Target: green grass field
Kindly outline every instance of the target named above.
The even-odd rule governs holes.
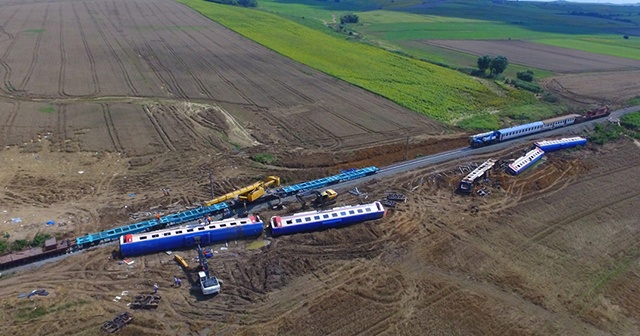
[[[459,72],[398,55],[364,44],[351,42],[331,36],[263,11],[222,5],[196,0],[178,0],[210,18],[255,41],[290,58],[343,80],[381,95],[403,106],[441,121],[449,122],[492,107],[501,106],[514,102],[510,96],[501,97],[476,80]]]

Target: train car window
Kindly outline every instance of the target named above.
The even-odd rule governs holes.
[[[306,217],[305,220],[307,222],[311,221],[311,217]]]
[[[359,213],[363,213],[363,209],[358,209],[357,212]]]
[[[193,232],[193,229],[188,229],[187,232]]]
[[[338,217],[338,214],[334,212],[334,213],[331,214],[332,217]]]
[[[152,238],[155,238],[159,237],[159,234],[156,234],[152,235]]]
[[[298,218],[296,219],[296,223],[302,223],[302,219]]]
[[[248,222],[244,221],[242,221],[240,222],[241,226],[242,224],[246,224]]]
[[[367,212],[371,212],[371,208],[366,208],[365,211]]]
[[[229,224],[231,225],[229,226],[234,226],[238,223],[233,222]]]
[[[174,232],[177,234],[181,234],[184,232],[181,230],[179,231]]]
[[[328,219],[329,217],[329,215],[328,214],[324,214],[323,217],[324,219]]]
[[[350,210],[349,213],[350,214],[355,214],[355,211],[354,210]]]
[[[146,240],[147,238],[147,236],[142,236],[137,239],[139,240]]]
[[[292,220],[288,220],[287,219],[286,224],[292,224]]]
[[[208,227],[210,228],[208,229],[212,229],[216,228],[212,225]]]
[[[346,216],[346,212],[342,211],[344,212],[340,212],[341,217],[342,216]]]
[[[204,227],[198,227],[198,230],[201,231],[205,229]]]
[[[167,232],[162,235],[164,236],[169,236],[172,234],[169,232]]]
[[[226,224],[220,224],[219,227],[222,227],[220,228],[225,227],[228,225]]]
[[[314,216],[315,221],[316,220],[319,220],[320,218],[320,216]]]

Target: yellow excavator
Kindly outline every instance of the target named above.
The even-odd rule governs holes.
[[[314,190],[303,192],[295,195],[297,199],[300,203],[302,209],[306,209],[308,207],[308,203],[307,198],[310,196],[315,196],[315,198],[310,202],[312,206],[322,208],[335,203],[335,200],[338,195],[333,189],[328,189],[322,192]]]
[[[252,202],[256,200],[264,195],[267,188],[280,186],[280,178],[276,176],[270,176],[264,181],[260,181],[248,186],[223,195],[213,199],[204,203],[205,206],[211,206],[211,205],[231,200],[238,200],[243,201]]]

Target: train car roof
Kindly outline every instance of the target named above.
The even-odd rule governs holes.
[[[345,211],[373,206],[375,208],[379,202],[375,200],[375,202],[364,204],[351,205],[333,208],[334,209],[320,210],[312,211],[297,213],[281,216],[273,216],[275,217],[279,217],[283,219],[288,219],[307,216],[312,215],[328,213],[334,212]]]
[[[515,126],[498,130],[501,134],[519,131],[522,130],[533,127],[542,126],[544,125],[544,123],[540,121],[535,122],[522,125]]]
[[[568,114],[570,115],[566,115],[552,118],[546,119],[541,122],[546,123],[550,123],[560,121],[571,118],[576,118],[581,116],[578,114]]]

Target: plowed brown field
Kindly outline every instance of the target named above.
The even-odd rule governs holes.
[[[11,132],[0,145],[20,145],[46,131],[53,132],[53,139],[78,141],[78,150],[105,150],[123,152],[133,156],[183,150],[185,146],[197,150],[253,146],[259,144],[337,150],[365,147],[373,143],[397,141],[408,135],[442,134],[445,127],[372,94],[285,58],[218,25],[186,7],[171,1],[111,1],[53,1],[30,3],[0,2],[0,75],[4,79],[0,86],[0,98],[7,106],[0,110],[0,120],[5,120],[1,133]],[[201,102],[207,105],[189,110],[181,101]],[[91,116],[82,116],[78,125],[75,118],[79,112]],[[246,134],[234,139],[235,132]],[[74,139],[79,129],[83,134]]]

